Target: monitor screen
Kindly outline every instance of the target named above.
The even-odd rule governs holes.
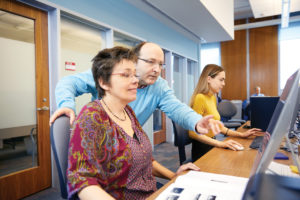
[[[272,116],[279,99],[279,97],[251,97],[250,100],[251,117],[250,118],[251,124],[251,128],[259,128],[263,130],[264,131],[266,131],[267,128]]]
[[[298,97],[296,103],[297,101],[296,105],[297,104],[295,109],[294,109],[292,118],[290,127],[289,132],[294,131],[294,130],[296,123],[297,118],[300,112],[300,93],[299,91]]]
[[[269,165],[277,151],[284,136],[284,135],[288,133],[295,113],[294,110],[298,108],[299,94],[299,80],[300,72],[298,69],[287,81],[281,96],[277,104],[267,129],[264,138],[263,143],[258,151],[257,155],[254,162],[251,174],[252,175],[256,173],[262,173],[266,171]]]

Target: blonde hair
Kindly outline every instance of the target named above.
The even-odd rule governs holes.
[[[225,70],[221,67],[217,65],[213,64],[209,64],[207,65],[206,65],[202,72],[200,76],[196,87],[194,91],[192,96],[191,97],[190,104],[189,104],[191,108],[193,106],[195,97],[196,95],[201,93],[204,94],[208,94],[208,93],[210,89],[208,85],[207,78],[209,76],[212,78],[214,78],[221,72]]]

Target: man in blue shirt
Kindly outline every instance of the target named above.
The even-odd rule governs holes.
[[[256,86],[255,89],[255,93],[250,96],[255,97],[260,97],[265,95],[262,93],[261,92],[261,88],[258,86]]]
[[[217,135],[220,131],[220,126],[223,124],[217,120],[212,119],[212,116],[203,117],[195,112],[185,104],[180,102],[175,96],[173,91],[169,87],[166,80],[160,77],[161,70],[164,66],[164,54],[162,49],[157,44],[146,42],[142,42],[133,49],[138,57],[138,60],[136,66],[136,70],[139,80],[139,87],[137,90],[137,99],[129,104],[134,110],[141,125],[143,125],[155,110],[158,108],[164,112],[171,119],[186,129],[195,131],[204,135],[210,128]],[[50,125],[59,116],[65,114],[70,117],[70,123],[72,124],[75,118],[75,97],[76,97],[85,93],[91,93],[93,97],[92,100],[97,99],[97,90],[96,90],[91,70],[74,75],[68,76],[61,79],[57,84],[55,92],[57,105],[59,109],[50,117]]]

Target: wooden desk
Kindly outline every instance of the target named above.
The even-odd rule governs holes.
[[[199,167],[200,167],[201,171],[213,173],[229,175],[249,178],[251,171],[253,163],[257,154],[257,150],[249,148],[249,146],[254,138],[255,137],[243,138],[233,137],[229,137],[225,140],[231,139],[235,139],[234,140],[240,143],[244,146],[244,151],[233,151],[228,149],[218,148],[214,148],[207,153],[194,163]],[[154,199],[172,183],[174,182],[176,178],[174,178],[166,184],[147,199],[151,200]],[[292,163],[290,155],[288,160],[280,161],[280,163],[287,164]],[[238,131],[243,132],[249,130],[243,128],[243,126],[238,129]],[[286,155],[288,154],[283,151],[280,151]]]

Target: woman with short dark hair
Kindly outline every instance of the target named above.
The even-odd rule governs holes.
[[[156,189],[156,181],[153,175],[170,179],[179,173],[186,169],[200,170],[194,164],[190,163],[179,168],[176,174],[172,172],[155,161],[152,156],[152,146],[146,134],[139,123],[132,109],[127,104],[136,99],[138,83],[135,66],[136,60],[135,54],[127,48],[118,47],[100,51],[93,60],[93,65],[92,70],[95,83],[101,99],[96,100],[85,105],[77,117],[72,130],[69,148],[69,157],[67,174],[68,180],[69,199],[144,199],[151,195]]]

